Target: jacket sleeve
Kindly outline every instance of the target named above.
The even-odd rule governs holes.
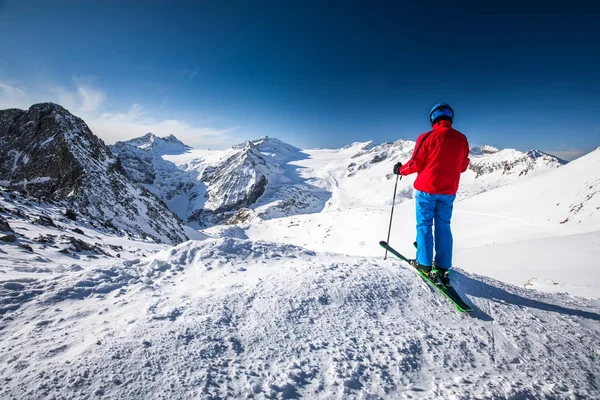
[[[470,150],[467,139],[466,141],[465,139],[465,153],[463,161],[462,166],[461,172],[464,173],[467,169],[470,162],[469,156]]]
[[[400,170],[400,175],[409,175],[413,173],[417,173],[421,171],[425,165],[428,151],[425,142],[427,138],[431,132],[420,135],[418,138],[411,159],[405,164],[404,164]]]

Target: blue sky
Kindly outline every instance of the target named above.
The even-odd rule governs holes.
[[[56,101],[87,121],[93,131],[109,143],[151,132],[161,135],[172,133],[196,147],[223,148],[239,141],[270,135],[302,147],[339,147],[355,141],[413,139],[428,129],[428,111],[435,102],[449,102],[456,111],[455,127],[466,134],[472,145],[488,144],[501,148],[531,149],[536,148],[570,159],[600,146],[600,121],[598,109],[600,94],[599,7],[575,2],[527,7],[526,2],[485,5],[492,2],[462,2],[459,8],[449,2],[417,2],[231,1],[163,2],[155,1],[0,1],[0,108],[16,107],[25,108],[37,101]]]

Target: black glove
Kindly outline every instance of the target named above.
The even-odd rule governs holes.
[[[402,166],[402,164],[401,162],[397,162],[394,166],[393,169],[393,173],[399,175],[400,175],[400,170]]]

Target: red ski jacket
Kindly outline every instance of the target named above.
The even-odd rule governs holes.
[[[408,175],[414,173],[419,173],[413,187],[417,190],[431,194],[456,194],[459,184],[460,174],[466,171],[469,163],[469,146],[466,136],[452,128],[451,122],[443,120],[432,126],[432,131],[419,135],[411,159],[400,168],[400,175]]]

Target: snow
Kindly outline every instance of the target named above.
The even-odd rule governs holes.
[[[187,227],[186,234],[193,240],[174,246],[117,236],[83,221],[69,222],[59,214],[60,206],[34,210],[51,216],[61,228],[36,225],[12,212],[6,219],[18,234],[18,244],[0,244],[0,375],[4,377],[0,398],[292,398],[333,399],[600,398],[600,351],[600,274],[597,267],[600,254],[600,151],[596,151],[566,165],[545,154],[534,158],[524,153],[482,146],[472,159],[476,168],[464,173],[453,217],[455,252],[452,279],[456,288],[475,309],[472,315],[457,313],[443,296],[428,287],[408,265],[395,259],[384,260],[378,241],[386,238],[396,177],[390,173],[393,163],[408,160],[415,142],[401,140],[386,144],[354,143],[341,149],[301,150],[272,138],[265,137],[224,151],[190,150],[156,155],[171,167],[153,159],[161,184],[147,187],[166,197],[169,177],[174,185],[203,175],[207,168],[222,166],[225,174],[245,173],[248,179],[237,181],[223,193],[234,196],[261,173],[269,177],[269,184],[257,202],[240,211],[243,223],[218,225],[199,232]],[[413,176],[399,180],[390,243],[408,257],[414,256]],[[58,253],[61,241],[54,247],[33,240],[40,235],[63,235],[75,226],[83,231],[72,236],[99,245],[107,254]],[[178,193],[167,200],[171,210],[186,213],[188,201]],[[255,164],[223,165],[245,151]],[[151,222],[139,217],[135,222],[149,230]],[[19,244],[30,244],[34,253],[22,250]],[[175,144],[176,137],[161,138]]]
[[[21,158],[22,154],[22,152],[14,150],[10,150],[8,153],[8,155],[12,155],[13,159],[13,161],[12,172],[14,173],[18,166],[19,159]]]
[[[560,295],[541,294],[456,270],[457,286],[478,309],[472,318],[452,311],[439,294],[429,289],[408,266],[394,261],[315,252],[291,245],[229,238],[184,243],[147,259],[69,273],[50,281],[5,282],[0,291],[2,295],[18,294],[11,300],[12,315],[1,332],[0,372],[10,378],[0,389],[0,396],[37,398],[93,396],[139,398],[239,398],[251,395],[260,398],[532,398],[536,397],[597,398],[599,366],[594,349],[599,338],[600,302]],[[23,324],[35,316],[35,323]]]
[[[43,147],[55,140],[56,136],[57,135],[52,135],[54,136],[51,136],[40,144],[39,147]]]

